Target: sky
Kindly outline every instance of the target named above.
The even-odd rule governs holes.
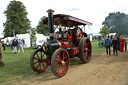
[[[101,27],[102,27],[102,23],[105,19],[105,17],[107,17],[109,13],[113,12],[117,12],[119,11],[123,13],[128,14],[128,9],[127,0],[15,0],[17,1],[21,1],[25,6],[28,13],[28,18],[31,22],[31,27],[35,27],[37,26],[39,21],[43,16],[47,16],[48,15],[46,11],[49,9],[53,9],[55,11],[54,14],[65,14],[73,16],[81,19],[92,23],[92,26],[86,26],[85,28],[85,32],[86,30],[87,34],[92,33],[97,33],[99,32]],[[4,31],[3,23],[6,22],[6,17],[3,12],[4,12],[9,4],[11,0],[0,0],[0,37],[2,37],[3,29]]]

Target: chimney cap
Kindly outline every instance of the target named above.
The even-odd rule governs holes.
[[[51,13],[55,11],[51,9],[48,9],[47,12],[50,13],[51,11]]]

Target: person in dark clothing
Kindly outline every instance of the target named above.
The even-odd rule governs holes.
[[[114,36],[112,42],[113,50],[113,54],[114,56],[116,52],[116,55],[118,55],[118,51],[117,53],[118,48],[117,50],[118,44],[117,40]]]
[[[5,41],[2,41],[3,50],[5,51],[6,46]]]
[[[120,44],[119,39],[120,39],[118,35],[116,33],[115,37],[117,40],[117,50],[120,51]]]
[[[18,42],[16,39],[16,37],[12,42],[13,49],[13,53],[16,53],[17,52],[17,48]]]
[[[111,43],[111,39],[109,37],[108,35],[105,41],[106,52],[108,56],[108,52],[109,50],[109,55],[111,55],[111,48],[110,50]]]

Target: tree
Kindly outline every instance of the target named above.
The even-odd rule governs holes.
[[[37,32],[36,28],[31,28],[30,30],[29,28],[29,33],[31,36],[35,36],[36,32]]]
[[[48,26],[49,25],[43,24],[43,20],[47,17],[45,16],[43,16],[39,21],[39,22],[36,28],[37,28],[37,33],[46,35],[49,31]]]
[[[31,27],[30,26],[30,22],[28,18],[27,17],[28,12],[27,14],[26,9],[26,8],[22,2],[13,0],[12,2],[11,0],[5,11],[4,12],[4,13],[6,17],[6,21],[7,22],[3,23],[4,28],[5,28],[3,32],[4,36],[4,37],[13,36],[13,32],[14,30],[16,35],[17,34],[24,33],[22,34],[27,33],[28,33],[28,31]]]
[[[106,36],[108,33],[109,35],[109,28],[107,26],[103,26],[100,30],[100,34],[103,34],[101,35]]]
[[[110,32],[114,33],[114,32],[120,35],[124,34],[122,35],[128,35],[128,15],[127,15],[123,13],[117,12],[115,13],[109,13],[109,14],[105,19],[105,21],[103,21],[102,25],[104,25],[108,26],[109,30],[110,30]]]

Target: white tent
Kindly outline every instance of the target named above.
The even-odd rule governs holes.
[[[14,39],[14,37],[7,37],[1,40],[2,41],[7,42],[8,39],[9,42]]]
[[[115,36],[116,33],[110,33],[109,36]]]
[[[92,33],[92,36],[103,36],[99,33]]]
[[[25,42],[25,47],[27,48],[31,46],[30,43],[30,34],[17,34],[16,37],[17,39],[21,39],[22,41],[22,38]]]
[[[42,40],[46,41],[48,37],[49,36],[44,36],[46,35],[36,33],[35,36],[36,36],[36,40]]]

